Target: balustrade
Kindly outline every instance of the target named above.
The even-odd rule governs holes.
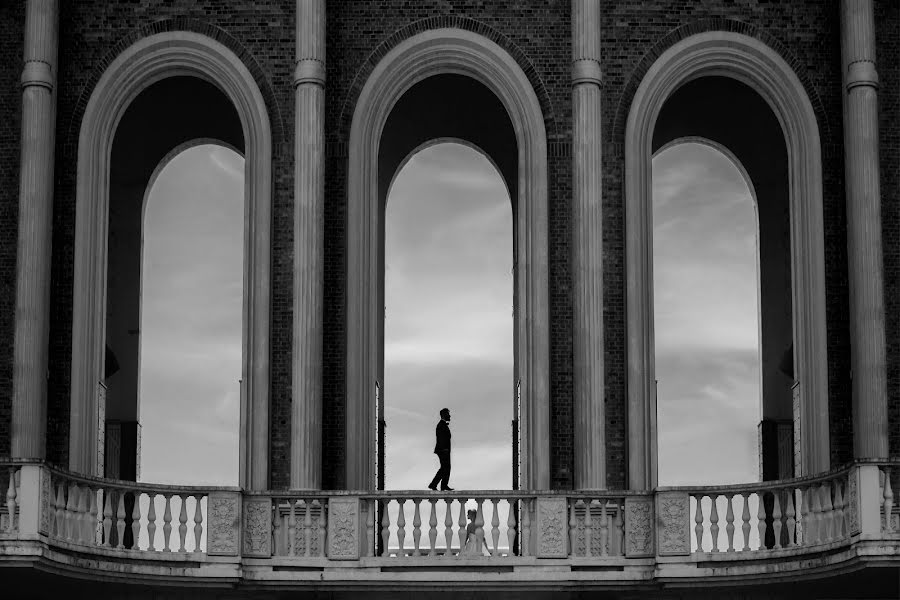
[[[52,471],[50,479],[50,504],[49,535],[51,539],[77,544],[117,550],[153,553],[204,553],[206,549],[206,523],[208,490],[86,478]],[[173,527],[173,515],[177,515],[178,527]],[[193,528],[188,527],[189,514],[194,522]],[[161,513],[162,525],[157,524]]]
[[[18,479],[19,467],[11,466],[3,470],[7,476],[7,484],[0,489],[5,490],[5,513],[0,510],[0,534],[14,534],[17,530],[18,486],[17,477]]]
[[[750,485],[728,486],[720,491],[710,488],[689,491],[694,534],[691,543],[691,551],[713,553],[726,552],[755,552],[829,544],[849,540],[848,471],[818,479],[806,479],[778,482],[764,482]],[[723,541],[719,520],[724,511],[726,524]],[[738,513],[741,519],[740,530],[733,524]],[[736,532],[740,536],[735,545],[734,537]]]
[[[620,557],[625,555],[624,534],[624,519],[625,503],[624,498],[603,496],[579,496],[568,498],[570,555],[577,557],[592,558]]]

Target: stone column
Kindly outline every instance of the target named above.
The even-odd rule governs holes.
[[[854,436],[854,455],[859,458],[886,458],[888,454],[886,363],[881,211],[880,203],[878,111],[877,100],[878,77],[875,67],[875,40],[873,0],[841,0],[841,38],[844,85],[844,126],[848,255],[849,265],[851,357]]]
[[[325,45],[325,0],[297,0],[295,92],[295,182],[293,348],[293,391],[290,483],[292,489],[321,489],[322,473],[322,392],[324,193]]]
[[[17,253],[11,456],[18,458],[44,458],[46,454],[46,421],[52,216],[54,177],[57,43],[58,37],[58,0],[28,0],[25,26],[22,113],[19,212]]]
[[[600,0],[572,0],[573,159],[573,220],[574,238],[572,264],[573,281],[574,355],[575,489],[606,489],[605,445],[602,232],[602,193],[601,78],[600,62]]]

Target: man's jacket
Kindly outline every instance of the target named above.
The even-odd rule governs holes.
[[[441,418],[436,427],[436,443],[434,451],[435,455],[442,452],[450,452],[451,448],[451,433],[448,424]]]

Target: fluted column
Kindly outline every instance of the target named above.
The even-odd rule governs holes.
[[[324,192],[325,0],[297,0],[295,94],[295,180],[293,373],[292,433],[290,482],[293,489],[321,489],[322,473],[322,385]]]
[[[886,458],[888,454],[888,431],[886,377],[886,359],[879,159],[878,109],[877,100],[878,78],[875,66],[875,40],[873,0],[841,0],[842,49],[844,86],[844,126],[848,248],[850,295],[850,320],[854,447],[855,456],[859,458]]]
[[[573,281],[574,355],[575,489],[602,489],[606,486],[604,396],[603,281],[602,258],[602,160],[600,40],[600,0],[572,0],[573,167],[574,237],[572,264]]]
[[[50,276],[55,135],[57,42],[58,38],[58,0],[28,0],[25,25],[22,113],[19,211],[17,252],[11,447],[12,456],[18,458],[44,458],[46,451],[46,409],[48,356]]]

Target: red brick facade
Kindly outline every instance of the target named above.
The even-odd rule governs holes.
[[[550,227],[551,483],[554,488],[571,488],[574,460],[571,273],[571,189],[570,0],[490,2],[479,0],[329,0],[327,4],[327,143],[325,215],[324,484],[329,489],[343,486],[347,142],[354,103],[367,75],[386,51],[408,36],[432,27],[461,27],[485,35],[506,49],[526,72],[542,104],[549,140]],[[748,34],[772,46],[797,71],[816,112],[822,141],[830,411],[832,465],[852,457],[852,429],[850,401],[848,304],[839,18],[837,0],[765,1],[761,0],[644,1],[603,1],[604,249],[608,484],[615,489],[625,486],[626,462],[624,192],[624,130],[631,99],[647,68],[671,44],[695,32],[720,29]],[[293,76],[295,0],[158,0],[120,1],[83,0],[61,3],[52,283],[48,439],[48,459],[67,463],[77,143],[81,117],[96,80],[118,52],[144,35],[166,30],[188,29],[212,36],[231,48],[251,70],[265,98],[274,135],[271,378],[271,485],[277,489],[288,485],[290,439],[293,219]],[[900,456],[900,141],[900,6],[876,1],[880,86],[882,187],[891,452]],[[18,188],[20,86],[24,10],[20,1],[0,4],[0,326],[0,457],[9,454],[9,437]]]

